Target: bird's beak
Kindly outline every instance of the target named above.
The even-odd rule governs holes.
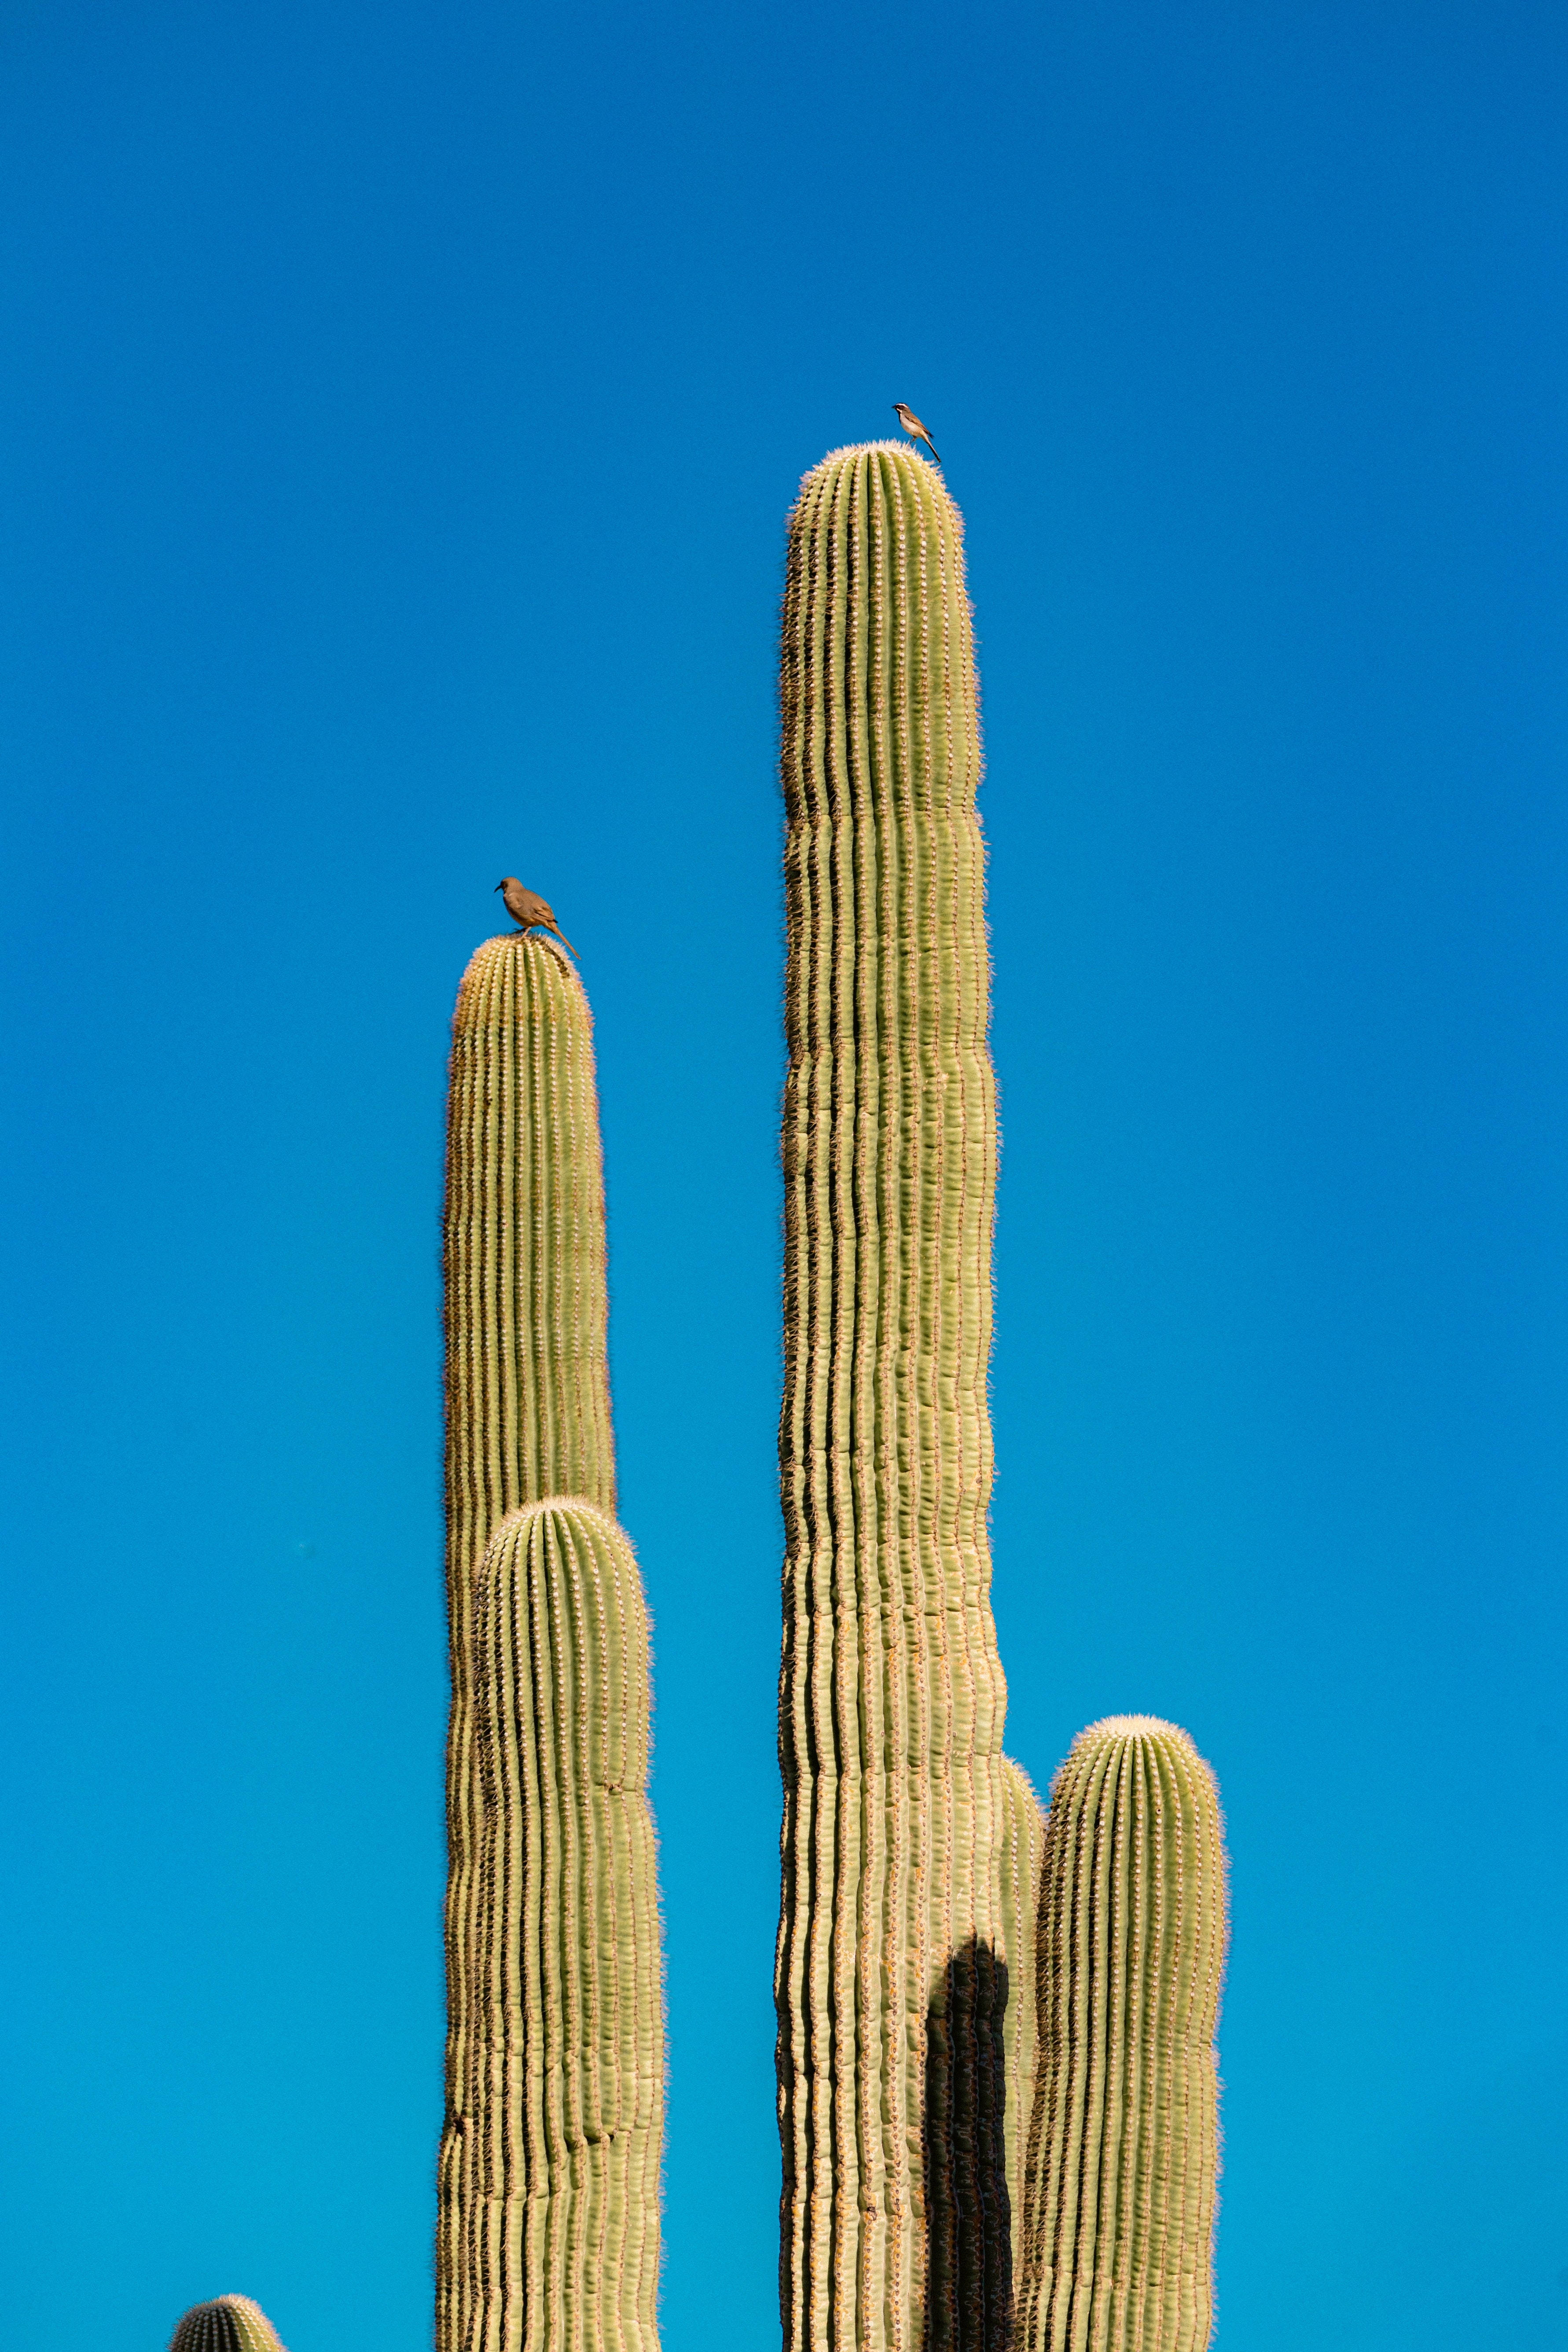
[[[494,887],[497,891],[501,890],[504,887],[504,883],[499,883]]]

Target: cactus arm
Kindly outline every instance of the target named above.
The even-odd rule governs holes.
[[[474,1818],[477,1824],[476,1898],[467,1917],[471,1942],[458,1957],[473,1991],[464,2118],[442,2187],[459,2233],[460,2315],[447,2339],[475,2352],[506,2352],[521,2342],[553,2352],[654,2352],[659,2248],[658,2190],[664,2074],[656,1845],[647,1791],[649,1739],[647,1624],[641,1583],[628,1541],[614,1521],[582,1499],[557,1497],[510,1514],[495,1531],[476,1580],[472,1642]]]
[[[1184,1731],[1151,1717],[1116,1717],[1081,1732],[1054,1785],[1041,1872],[1037,2076],[1026,2158],[1024,2261],[1019,2287],[1019,2343],[1029,2352],[1205,2352],[1212,2334],[1212,2259],[1218,2140],[1215,2033],[1227,1934],[1224,1836],[1214,1776]]]

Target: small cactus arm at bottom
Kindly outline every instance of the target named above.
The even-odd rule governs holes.
[[[228,2294],[193,2307],[178,2321],[169,2352],[285,2352],[277,2335],[259,2305],[248,2297]]]
[[[1212,2259],[1218,2149],[1215,2028],[1227,1931],[1224,1834],[1215,1776],[1183,1730],[1151,1717],[1108,1718],[1079,1734],[1053,1786],[1042,1864],[1037,1950],[1038,2057],[1026,2155],[1017,2340],[1024,2352],[1205,2352],[1212,2334]]]
[[[582,1498],[552,1498],[516,1510],[496,1528],[473,1582],[469,1663],[471,1788],[460,1797],[474,1832],[472,1886],[462,1906],[448,1911],[448,1967],[471,2021],[463,2067],[450,2074],[438,2191],[437,2346],[447,2352],[656,2352],[664,2076],[663,1996],[655,1834],[647,1796],[650,1717],[648,1627],[640,1578],[628,1539],[611,1517]]]

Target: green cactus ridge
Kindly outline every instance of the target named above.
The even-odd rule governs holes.
[[[248,2297],[228,2294],[193,2307],[179,2321],[171,2342],[170,2352],[284,2352],[279,2338],[259,2305]]]
[[[1037,2077],[1026,2152],[1018,2336],[1025,2352],[1205,2352],[1212,2329],[1212,2258],[1218,2146],[1215,2027],[1227,1935],[1226,1856],[1215,1777],[1183,1730],[1152,1717],[1108,1718],[1079,1734],[1054,1784],[1040,1874]]]
[[[449,2082],[450,2112],[442,2147],[439,2345],[457,2352],[655,2352],[665,2044],[655,1833],[647,1792],[649,1750],[648,1628],[640,1579],[627,1538],[588,1501],[549,1498],[509,1515],[493,1534],[474,1585],[470,1816],[476,1823],[476,1896],[466,1924],[471,1941],[452,1958],[467,1982],[471,2022],[463,2078]]]
[[[790,524],[781,657],[782,773],[786,812],[785,1365],[780,1448],[785,1542],[779,1743],[785,1799],[776,1989],[783,2189],[780,2293],[787,2352],[1000,2343],[1008,2291],[997,1989],[1006,1797],[1001,1746],[1005,1699],[989,1598],[991,1253],[997,1139],[988,1020],[977,692],[958,512],[935,469],[894,443],[835,451],[805,477]]]

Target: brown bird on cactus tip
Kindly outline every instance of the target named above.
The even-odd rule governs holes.
[[[921,422],[905,404],[896,401],[892,405],[904,432],[917,442],[923,442],[939,466],[942,462],[929,434]]]
[[[576,950],[560,931],[552,908],[541,896],[524,887],[516,877],[506,877],[494,887],[502,894],[504,906],[524,932],[537,927],[548,929],[574,957]]]

